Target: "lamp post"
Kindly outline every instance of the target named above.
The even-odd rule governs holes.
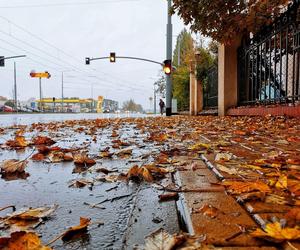
[[[167,36],[166,57],[167,60],[172,60],[172,17],[170,11],[172,4],[172,0],[168,0],[168,10],[167,8],[168,14],[167,32]],[[172,82],[171,75],[166,75],[166,116],[171,116],[172,114]]]

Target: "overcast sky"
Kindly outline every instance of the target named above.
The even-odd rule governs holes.
[[[26,54],[27,59],[17,59],[18,99],[25,100],[31,97],[39,98],[38,79],[29,78],[30,70],[41,71],[47,70],[52,74],[52,78],[43,80],[43,97],[61,97],[61,72],[65,70],[65,97],[72,97],[77,96],[88,99],[92,94],[92,84],[94,99],[99,95],[122,102],[131,98],[149,109],[149,97],[153,95],[153,83],[157,77],[161,66],[148,63],[120,59],[114,64],[109,63],[108,60],[92,62],[89,67],[84,64],[84,57],[95,57],[108,56],[112,50],[119,56],[130,56],[143,57],[162,62],[165,58],[166,51],[167,0],[22,0],[0,0],[0,55],[6,56]],[[6,61],[6,67],[0,69],[1,81],[0,95],[12,98],[13,78],[13,61]],[[182,22],[177,16],[173,16],[173,31],[175,36],[185,27]],[[172,44],[175,44],[176,36]]]

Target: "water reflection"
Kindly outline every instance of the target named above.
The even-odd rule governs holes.
[[[39,122],[44,123],[56,121],[74,120],[87,119],[92,119],[111,118],[115,118],[138,117],[144,117],[148,115],[142,114],[125,113],[111,114],[103,114],[89,113],[55,114],[38,114],[34,113],[36,114],[0,114],[0,126],[22,125],[20,124],[28,125],[33,123],[37,123]]]

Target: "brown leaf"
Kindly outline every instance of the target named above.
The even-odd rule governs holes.
[[[30,158],[34,161],[43,161],[45,158],[44,154],[38,153],[36,154],[35,154]]]
[[[74,163],[80,165],[89,165],[89,166],[97,164],[95,160],[88,157],[86,153],[82,153],[80,154],[75,154],[74,157]]]
[[[55,144],[56,142],[50,138],[45,136],[38,136],[34,138],[32,143],[34,144],[32,145],[50,145],[48,146]]]
[[[16,173],[16,172],[20,173],[24,172],[25,169],[27,165],[28,161],[19,161],[15,159],[10,159],[12,160],[6,160],[3,162],[2,162],[0,166],[1,172],[3,172],[7,174]]]
[[[51,248],[46,246],[43,246],[39,238],[35,233],[31,232],[13,232],[9,238],[0,238],[0,248],[4,250],[51,250]]]
[[[62,240],[67,240],[74,236],[76,234],[80,232],[86,231],[91,221],[91,219],[89,218],[80,217],[80,224],[76,226],[70,227],[67,231],[63,233],[62,238]]]
[[[202,213],[204,215],[211,218],[216,218],[220,212],[221,211],[217,208],[211,205],[207,204],[204,205],[200,208],[194,211],[194,212],[198,213]]]

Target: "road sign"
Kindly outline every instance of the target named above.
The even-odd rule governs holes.
[[[39,73],[33,72],[30,73],[30,76],[33,78],[50,78],[51,77],[50,73],[46,71],[46,72]]]

